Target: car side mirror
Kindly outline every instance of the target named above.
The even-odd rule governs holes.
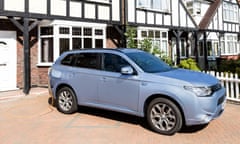
[[[122,67],[121,70],[121,74],[126,75],[132,75],[134,72],[133,68],[130,66],[124,66],[126,67]]]

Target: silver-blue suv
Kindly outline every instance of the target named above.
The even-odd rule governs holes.
[[[57,109],[61,112],[68,114],[76,112],[79,105],[100,108],[134,115],[146,118],[147,122],[151,129],[161,134],[171,135],[180,130],[183,125],[193,125],[206,124],[221,115],[223,111],[226,97],[225,90],[216,78],[206,74],[199,72],[175,68],[171,67],[156,57],[144,51],[133,49],[121,48],[123,49],[89,49],[64,52],[54,63],[49,73],[49,89],[55,101]]]

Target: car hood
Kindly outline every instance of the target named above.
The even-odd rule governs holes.
[[[157,75],[170,78],[173,79],[175,79],[189,83],[196,86],[211,86],[216,84],[217,82],[218,84],[218,79],[208,74],[207,74],[200,72],[193,71],[189,70],[181,69],[173,69],[173,70],[165,72],[157,73]]]

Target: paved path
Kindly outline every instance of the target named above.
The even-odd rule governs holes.
[[[240,144],[240,105],[227,104],[225,111],[222,116],[205,127],[192,127],[186,128],[172,136],[166,136],[157,134],[147,129],[145,124],[142,119],[132,116],[101,110],[80,107],[79,112],[71,115],[65,115],[60,113],[53,107],[48,104],[49,97],[47,89],[39,88],[31,89],[31,94],[27,96],[23,95],[18,91],[7,93],[0,92],[0,144],[61,144],[65,143],[72,144],[160,144],[236,144]],[[19,93],[18,98],[13,96]]]

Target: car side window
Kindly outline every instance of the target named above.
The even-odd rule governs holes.
[[[62,65],[71,66],[74,64],[74,57],[75,55],[74,54],[70,54],[66,56],[66,58],[65,56],[61,62]]]
[[[121,68],[125,66],[130,66],[130,65],[126,60],[119,56],[114,54],[106,53],[103,56],[103,70],[113,72],[121,72]]]
[[[98,53],[80,53],[76,55],[76,59],[75,66],[77,67],[86,68],[95,69],[99,69],[100,67],[100,57]]]

